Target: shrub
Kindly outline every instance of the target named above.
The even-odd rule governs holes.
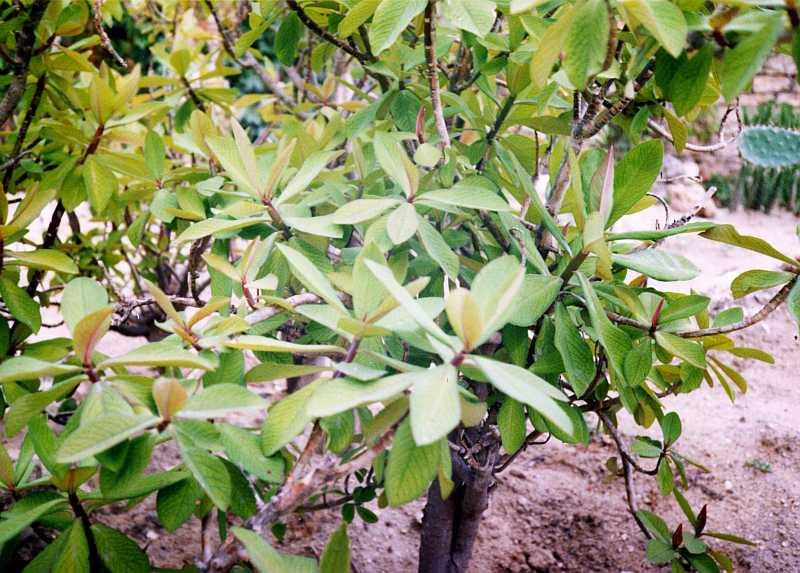
[[[420,571],[465,571],[494,479],[526,448],[551,436],[566,443],[587,443],[593,425],[610,433],[619,452],[607,465],[626,485],[631,515],[647,540],[646,558],[676,571],[732,569],[718,543],[745,540],[705,529],[707,507],[691,508],[684,497],[687,458],[680,453],[681,418],[661,400],[718,383],[731,399],[747,385],[728,361],[733,356],[771,361],[768,353],[739,345],[729,334],[760,321],[785,300],[798,315],[797,260],[727,225],[679,220],[664,227],[617,234],[614,222],[652,203],[648,193],[662,166],[662,136],[686,146],[687,121],[721,98],[731,103],[798,20],[792,3],[781,9],[652,0],[549,2],[488,0],[216,3],[31,0],[2,3],[3,163],[0,349],[5,445],[0,450],[0,479],[7,504],[0,526],[3,567],[18,567],[17,548],[31,530],[40,550],[25,571],[148,571],[148,559],[134,541],[97,521],[97,512],[110,504],[154,499],[159,522],[170,532],[194,517],[201,519],[204,548],[195,565],[202,570],[227,571],[238,562],[262,571],[316,570],[315,560],[276,552],[269,536],[291,512],[341,506],[342,519],[318,565],[324,571],[349,571],[348,522],[377,519],[367,504],[400,506],[427,494],[420,551]],[[784,270],[751,270],[733,280],[733,297],[780,286],[765,308],[747,319],[737,307],[711,315],[707,296],[675,293],[661,283],[693,279],[701,270],[686,257],[659,248],[669,237],[685,233],[767,255],[784,264]],[[687,521],[673,524],[637,507],[633,478],[639,473],[655,476],[662,494],[674,496]],[[659,425],[661,438],[637,437],[630,446],[616,428],[623,412],[643,428]],[[110,331],[149,339],[127,352],[98,346]],[[621,158],[597,137],[612,123],[628,138]],[[268,404],[257,389],[285,377],[290,392]],[[58,307],[65,336],[49,336],[42,309]],[[169,466],[152,462],[157,450],[172,452]],[[246,73],[243,95],[227,79]],[[42,213],[48,221],[40,240],[35,221]],[[216,523],[222,544],[207,542]]]

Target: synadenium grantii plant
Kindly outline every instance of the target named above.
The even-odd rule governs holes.
[[[108,504],[154,499],[159,521],[170,532],[195,516],[202,520],[203,552],[192,565],[202,570],[349,571],[348,522],[377,519],[367,504],[400,506],[427,494],[420,551],[420,571],[466,571],[491,485],[520,452],[549,436],[568,443],[587,443],[593,426],[611,433],[618,450],[608,469],[625,481],[632,516],[647,539],[646,558],[677,571],[716,571],[733,567],[714,540],[744,541],[706,528],[706,508],[695,511],[684,498],[687,459],[676,448],[682,421],[661,400],[718,382],[732,400],[747,384],[728,363],[729,355],[771,361],[761,350],[739,346],[729,334],[754,324],[786,300],[799,313],[798,261],[728,225],[677,220],[659,229],[616,233],[616,221],[653,203],[648,194],[661,169],[664,136],[678,149],[705,149],[687,142],[687,122],[720,98],[733,103],[777,44],[790,40],[798,21],[794,3],[766,8],[661,0],[441,0],[271,1],[232,3],[27,0],[0,3],[4,94],[0,103],[4,191],[0,196],[0,341],[4,447],[0,449],[0,474],[6,507],[0,522],[3,567],[16,567],[27,546],[27,571],[149,571],[148,557],[132,540],[95,519]],[[693,279],[701,270],[685,257],[660,248],[667,238],[683,232],[768,255],[784,265],[782,270],[751,270],[733,280],[733,298],[780,286],[766,307],[746,319],[738,307],[710,315],[708,297],[665,290],[660,283]],[[270,534],[292,512],[341,507],[342,525],[333,535],[320,561],[276,552]],[[674,525],[636,506],[634,474],[654,475],[663,494],[674,496],[688,520]],[[663,438],[638,437],[629,448],[617,430],[617,415],[631,416],[643,428],[659,424]],[[103,342],[108,331],[150,339],[125,353]],[[612,124],[631,143],[619,158],[601,135]],[[65,326],[50,337],[41,309],[57,305]],[[267,402],[263,384],[288,378],[288,395]],[[158,450],[172,452],[168,466],[151,460]],[[752,151],[769,158],[766,137]],[[41,212],[49,218],[42,234],[35,223]],[[207,535],[216,522],[221,544]]]

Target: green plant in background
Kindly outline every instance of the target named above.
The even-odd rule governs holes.
[[[160,0],[139,3],[30,0],[0,3],[2,50],[0,243],[0,381],[4,439],[0,452],[0,482],[6,507],[0,519],[3,569],[21,566],[20,544],[30,529],[39,541],[25,571],[150,571],[151,563],[135,542],[96,519],[107,505],[155,500],[157,519],[171,533],[191,519],[201,520],[202,553],[189,569],[348,572],[350,522],[375,522],[374,507],[399,506],[426,495],[419,563],[420,572],[466,571],[493,484],[524,449],[552,437],[569,444],[588,443],[592,427],[611,433],[618,451],[608,470],[627,487],[630,513],[646,540],[645,557],[676,572],[733,570],[720,542],[748,542],[707,528],[707,506],[695,511],[686,500],[688,460],[678,446],[683,424],[667,398],[718,384],[731,399],[748,387],[730,357],[773,361],[765,351],[739,346],[730,334],[755,324],[785,301],[800,316],[799,262],[731,226],[680,221],[661,229],[615,233],[616,221],[650,204],[648,194],[662,167],[662,135],[684,148],[689,119],[721,98],[730,103],[745,89],[765,59],[793,33],[794,4],[783,10],[650,1],[408,0],[211,2]],[[767,255],[790,270],[749,270],[731,283],[734,298],[780,286],[766,307],[748,318],[738,306],[711,315],[709,298],[648,284],[692,280],[702,271],[689,258],[659,248],[668,237],[685,233]],[[289,513],[339,508],[342,521],[319,560],[279,553],[271,544]],[[638,473],[655,477],[661,494],[673,497],[686,518],[672,523],[638,507],[633,482]],[[637,436],[629,448],[616,426],[623,415],[660,437]],[[616,156],[605,135],[612,125],[636,144]],[[110,333],[147,339],[126,352],[105,341]],[[266,401],[263,385],[289,378],[287,395]],[[64,326],[47,322],[47,308],[56,307]],[[537,175],[548,184],[543,198],[533,184]],[[245,113],[258,115],[244,129],[239,121]],[[232,83],[246,72],[248,87]],[[209,542],[216,526],[221,543]]]
[[[799,183],[800,175],[800,114],[789,104],[776,104],[769,102],[754,110],[742,109],[744,127],[739,137],[738,146],[743,162],[738,174],[728,176],[716,175],[709,179],[709,185],[718,187],[717,197],[724,203],[734,209],[740,206],[768,212],[776,205],[782,205],[796,213],[800,213]]]

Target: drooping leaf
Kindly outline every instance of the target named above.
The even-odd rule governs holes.
[[[418,446],[414,441],[410,421],[405,419],[400,425],[395,433],[388,459],[385,477],[385,490],[390,506],[397,507],[403,505],[418,498],[426,489],[436,475],[440,456],[438,443],[422,446]]]

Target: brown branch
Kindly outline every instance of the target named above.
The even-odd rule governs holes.
[[[431,101],[436,128],[440,139],[440,146],[443,150],[449,148],[451,144],[444,116],[442,105],[438,73],[436,62],[435,31],[434,17],[435,15],[435,0],[429,0],[424,13],[424,42],[426,61],[426,74],[428,79],[431,95]]]
[[[33,119],[39,107],[46,83],[46,74],[42,74],[38,79],[36,83],[36,87],[29,106],[21,125],[17,133],[15,144],[9,160],[1,167],[5,171],[2,182],[3,189],[8,190],[16,163],[30,151],[22,152],[22,147]]]
[[[102,19],[102,8],[103,0],[93,0],[93,22],[95,30],[100,39],[101,45],[105,51],[117,64],[126,69],[127,69],[127,62],[117,53],[110,40],[103,26]]]
[[[16,36],[16,43],[17,47],[14,64],[15,74],[7,88],[0,104],[0,126],[3,126],[14,111],[25,90],[30,62],[36,40],[35,32],[49,3],[49,0],[34,0],[28,10],[27,18]]]
[[[750,327],[766,318],[784,302],[798,279],[796,278],[786,284],[755,314],[739,322],[724,326],[693,330],[679,331],[673,334],[685,338],[696,338],[730,333]],[[651,331],[651,324],[621,315],[611,311],[605,312],[609,319],[616,323],[649,332]]]
[[[573,138],[578,141],[590,138],[597,134],[601,130],[614,118],[627,108],[628,105],[632,102],[636,95],[644,86],[651,77],[653,73],[649,65],[639,74],[634,83],[634,93],[633,97],[623,96],[609,107],[604,109],[588,123],[584,125],[578,123],[573,133]]]
[[[652,535],[637,514],[638,510],[632,466],[628,458],[623,454],[624,448],[615,429],[612,434],[619,453],[623,467],[626,490],[626,497],[629,511],[640,529],[647,539],[651,539]],[[613,425],[606,412],[597,412],[605,426],[611,430]]]
[[[326,30],[322,28],[313,20],[308,15],[299,5],[296,0],[287,0],[287,4],[291,10],[293,10],[304,25],[319,37],[328,42],[352,56],[365,66],[375,62],[376,58],[371,54],[366,54],[360,51],[353,46],[341,40]]]
[[[290,108],[295,105],[294,100],[288,96],[274,80],[268,76],[267,72],[257,59],[249,52],[241,58],[236,57],[235,48],[229,35],[230,33],[223,25],[215,8],[211,0],[203,0],[211,15],[220,33],[224,50],[233,61],[242,66],[253,70],[261,80],[265,87],[285,105]],[[296,113],[299,117],[303,118],[307,117],[302,113]]]

